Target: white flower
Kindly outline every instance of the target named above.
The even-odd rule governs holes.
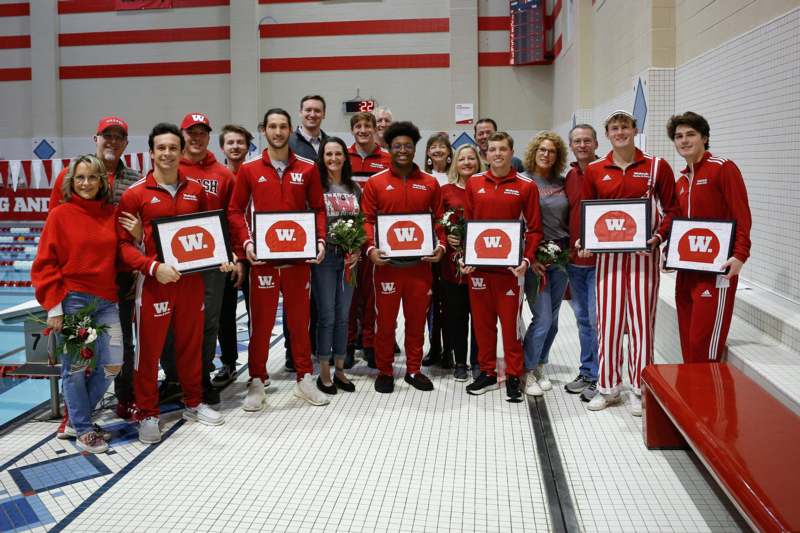
[[[347,226],[352,227],[354,225],[354,221],[351,219],[347,221]]]
[[[88,335],[85,341],[85,344],[89,344],[93,342],[97,339],[97,330],[94,328],[88,328]]]

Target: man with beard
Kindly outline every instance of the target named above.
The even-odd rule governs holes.
[[[114,205],[118,205],[121,197],[128,187],[139,180],[141,176],[139,172],[126,166],[121,158],[128,144],[128,125],[121,117],[107,116],[100,119],[93,140],[96,147],[95,154],[105,165],[108,176],[109,185],[112,191],[111,197]],[[132,292],[136,275],[129,272],[120,272],[117,276],[120,321],[123,337],[123,367],[115,379],[114,391],[118,401],[116,411],[120,418],[127,419],[132,416],[134,404],[133,385],[133,358],[134,354],[133,335],[133,310],[134,304]],[[68,168],[64,168],[58,175],[53,185],[49,203],[50,209],[58,205],[62,198],[62,184]],[[121,213],[121,222],[131,228],[138,221],[127,213]],[[67,414],[64,415],[64,429],[66,429]]]
[[[244,411],[262,411],[265,405],[264,383],[267,378],[267,363],[270,337],[275,321],[279,293],[283,297],[296,369],[295,396],[315,405],[329,404],[328,398],[318,389],[312,376],[313,368],[309,335],[310,307],[310,273],[309,262],[319,263],[324,259],[327,220],[319,172],[314,162],[296,155],[290,150],[288,142],[291,134],[291,118],[284,109],[272,108],[265,113],[263,125],[268,146],[259,158],[244,164],[239,170],[228,214],[236,257],[247,257],[251,264],[250,275],[250,340],[248,350],[250,380],[243,407]],[[251,204],[253,212],[287,212],[313,210],[315,214],[318,256],[312,261],[258,261],[245,214]]]

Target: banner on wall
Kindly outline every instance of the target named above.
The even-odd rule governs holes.
[[[118,11],[155,9],[168,9],[173,7],[173,3],[172,0],[115,0],[115,9]]]
[[[27,221],[38,220],[45,220],[48,213],[48,209],[50,193],[50,189],[20,189],[16,191],[9,188],[0,188],[0,219],[5,220],[23,220]]]

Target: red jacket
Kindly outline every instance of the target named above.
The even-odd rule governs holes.
[[[623,199],[646,198],[655,159],[652,155],[647,154],[636,148],[633,163],[623,171],[613,162],[613,152],[609,152],[606,157],[590,163],[584,171],[583,200],[602,199]],[[675,194],[675,181],[673,172],[667,161],[661,159],[655,174],[655,181],[653,185],[653,195],[660,203],[663,215],[655,232],[663,243],[668,236],[671,221],[678,213],[678,206]],[[653,213],[654,219],[658,220],[657,213]]]
[[[213,153],[209,151],[202,161],[195,163],[185,158],[181,158],[180,165],[181,172],[187,177],[195,180],[202,184],[206,191],[208,200],[208,210],[227,209],[233,189],[235,178],[231,171],[217,161]]]
[[[375,245],[375,226],[378,214],[409,213],[431,213],[434,218],[434,231],[439,242],[438,246],[445,247],[446,237],[443,229],[438,222],[443,214],[443,209],[440,185],[434,177],[421,171],[415,163],[413,169],[406,179],[396,174],[393,167],[372,176],[367,182],[363,190],[361,201],[361,208],[365,218],[365,229],[367,240],[365,244],[368,254]]]
[[[466,205],[465,216],[467,220],[514,220],[522,217],[525,223],[523,258],[527,260],[530,266],[534,263],[536,250],[543,236],[538,189],[531,179],[513,170],[507,175],[500,178],[494,176],[490,170],[472,176],[466,183]]]
[[[465,189],[453,183],[449,183],[441,187],[441,192],[444,212],[452,210],[460,210],[464,211],[466,206],[466,193]],[[441,274],[443,279],[451,283],[465,282],[466,278],[462,276],[458,276],[457,270],[458,266],[454,260],[456,250],[448,244],[446,247],[446,255],[441,262]]]
[[[377,145],[373,151],[365,157],[361,157],[357,149],[355,142],[348,150],[349,159],[352,167],[353,180],[363,185],[373,175],[387,169],[391,166],[391,157],[389,152]]]
[[[678,199],[681,217],[702,219],[735,220],[736,224],[733,256],[744,262],[749,258],[751,244],[750,233],[752,221],[747,192],[742,175],[738,168],[732,161],[714,156],[706,150],[701,161],[694,166],[693,179],[689,180],[690,166],[686,167],[677,181]]]
[[[573,162],[565,180],[565,190],[569,203],[570,252],[570,263],[577,266],[594,266],[596,259],[594,256],[586,258],[582,258],[577,255],[577,250],[574,245],[581,235],[581,202],[583,199],[583,190],[584,174],[577,162]]]
[[[116,268],[117,248],[116,216],[113,205],[102,202],[85,200],[74,193],[69,201],[55,206],[51,211],[41,234],[36,257],[31,270],[31,278],[37,300],[45,309],[49,310],[61,303],[69,291],[89,293],[111,302],[117,302]]]
[[[198,182],[185,176],[179,168],[178,175],[178,188],[175,196],[156,182],[152,171],[144,178],[130,187],[123,195],[118,210],[141,216],[144,233],[143,239],[144,253],[131,236],[119,223],[116,228],[122,260],[132,268],[150,276],[154,276],[159,263],[156,259],[157,252],[152,223],[153,219],[208,211],[208,201],[204,187]]]
[[[263,151],[261,158],[244,163],[237,174],[228,212],[228,218],[236,256],[245,258],[244,249],[247,244],[252,242],[249,225],[244,215],[251,202],[253,212],[276,212],[313,210],[315,214],[317,241],[324,243],[326,238],[326,215],[320,178],[316,165],[313,161],[299,157],[290,151],[287,165],[282,179],[272,165],[267,150]]]

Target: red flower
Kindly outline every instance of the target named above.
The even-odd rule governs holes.
[[[453,213],[449,216],[448,220],[450,224],[455,225],[459,224],[460,222],[460,215],[457,213]]]
[[[43,335],[45,336],[49,336],[49,335],[53,330],[53,328],[49,327],[48,327],[43,330]]]
[[[87,328],[82,327],[78,329],[77,336],[82,340],[87,338],[88,336],[88,332]]]
[[[80,349],[80,357],[86,360],[90,359],[94,356],[92,349],[87,347],[85,347]]]

